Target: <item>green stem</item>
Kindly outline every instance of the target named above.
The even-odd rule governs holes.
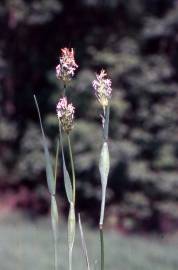
[[[73,250],[69,249],[69,270],[72,270],[72,251]]]
[[[103,108],[104,120],[103,131],[103,135],[104,141],[108,141],[108,135],[109,121],[109,117],[110,111],[109,104],[104,110]]]
[[[106,194],[106,186],[103,187],[102,185],[102,198],[101,205],[100,216],[100,220],[99,225],[102,226],[103,226],[104,216],[105,208]]]
[[[66,82],[64,82],[64,90],[63,95],[65,98],[66,92]]]
[[[106,112],[106,108],[107,107],[103,106],[103,113],[105,119]]]
[[[72,176],[73,192],[73,203],[75,207],[76,188],[76,182],[75,175],[74,164],[72,151],[70,139],[70,137],[68,134],[67,139],[68,137],[68,142],[69,152],[71,164]]]
[[[100,224],[100,229],[99,227],[100,233],[100,238],[101,252],[101,270],[104,270],[104,244],[103,229],[103,225]]]

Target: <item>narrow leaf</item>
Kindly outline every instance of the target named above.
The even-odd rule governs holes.
[[[90,265],[88,255],[87,247],[86,246],[86,242],[84,236],[82,225],[81,221],[80,214],[78,215],[79,225],[80,233],[82,245],[83,253],[86,261],[87,267],[88,270],[92,269],[90,267]]]
[[[66,166],[64,155],[63,151],[62,153],[63,164],[63,168],[64,180],[65,189],[68,201],[71,202],[72,200],[72,187],[70,177],[67,169]]]
[[[51,217],[52,229],[54,241],[54,258],[55,270],[59,269],[58,268],[58,218],[59,220],[58,215],[58,210],[56,201],[55,196],[51,195]]]
[[[103,186],[106,186],[107,184],[108,177],[110,166],[110,162],[108,146],[107,142],[104,142],[102,147],[101,152],[99,164],[99,169],[101,177],[101,182]]]
[[[59,123],[60,139],[62,154],[63,167],[64,183],[65,189],[68,201],[69,201],[69,204],[72,200],[72,186],[70,177],[68,171],[66,167],[64,152],[63,141],[62,133],[60,124]]]
[[[56,201],[55,196],[51,196],[51,218],[53,231],[56,236],[57,236],[58,228],[58,210]]]
[[[46,173],[48,188],[51,195],[53,195],[55,194],[56,186],[54,177],[52,168],[51,161],[48,148],[46,139],[42,123],[41,116],[37,100],[35,95],[34,94],[34,98],[38,114],[39,118],[40,124],[42,135],[42,139],[45,156],[46,172]]]
[[[110,162],[108,146],[107,142],[104,142],[102,147],[99,164],[99,169],[101,178],[102,190],[102,200],[101,204],[100,221],[100,225],[104,224],[103,223],[104,217],[105,206],[106,194],[106,189],[107,185],[108,177],[110,166]]]

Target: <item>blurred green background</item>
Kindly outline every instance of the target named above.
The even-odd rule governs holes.
[[[54,269],[54,260],[52,234],[50,229],[51,225],[49,220],[44,217],[32,222],[19,215],[12,215],[7,218],[0,219],[0,234],[1,238],[0,251],[1,269],[6,270],[15,270],[24,269],[29,270],[33,269],[42,270],[49,270]],[[129,237],[117,234],[113,231],[105,231],[105,269],[112,270],[116,270],[120,269],[127,270],[153,270],[177,270],[178,266],[177,250],[178,242],[175,238],[164,239],[146,238],[135,236]],[[88,252],[92,270],[100,270],[100,245],[98,233],[90,228],[83,222],[85,237],[87,242]],[[67,239],[66,225],[60,221],[59,230],[59,246],[58,250],[59,270],[68,270]],[[73,270],[83,270],[87,269],[83,256],[78,228],[77,226],[76,240],[75,241],[73,259]]]
[[[178,225],[178,100],[178,0],[79,0],[75,1],[41,0],[32,1],[18,0],[7,0],[0,3],[0,110],[0,212],[5,213],[20,209],[32,217],[36,218],[49,212],[49,196],[46,183],[44,161],[38,118],[32,94],[37,95],[51,152],[54,158],[58,129],[56,113],[56,104],[62,92],[62,84],[56,79],[55,68],[58,63],[60,48],[74,47],[76,55],[76,61],[79,66],[75,79],[71,84],[68,93],[76,108],[76,121],[72,136],[72,140],[77,178],[77,207],[88,224],[97,225],[100,206],[100,182],[98,170],[98,161],[102,135],[101,130],[100,107],[95,98],[91,84],[96,72],[102,68],[106,68],[112,80],[113,94],[111,105],[110,139],[111,169],[108,186],[106,214],[106,227],[115,229],[124,233],[136,233],[143,234],[150,233],[167,234],[176,232]],[[61,168],[59,168],[58,181],[58,205],[65,218],[67,212],[66,199]]]

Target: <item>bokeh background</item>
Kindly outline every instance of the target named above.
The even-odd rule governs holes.
[[[111,168],[108,185],[105,225],[106,233],[106,268],[112,270],[122,269],[132,270],[136,269],[149,270],[153,269],[174,270],[178,268],[178,261],[176,252],[178,244],[178,102],[178,0],[172,0],[38,0],[34,1],[18,0],[0,0],[0,236],[1,240],[0,251],[1,266],[3,270],[29,269],[52,269],[52,240],[49,210],[50,204],[46,181],[44,160],[39,123],[33,97],[36,93],[40,108],[51,154],[54,162],[58,130],[58,123],[56,115],[56,104],[62,93],[63,85],[56,79],[55,68],[59,61],[60,48],[74,47],[76,60],[79,66],[75,78],[71,83],[68,95],[76,107],[76,116],[75,127],[72,133],[72,140],[77,178],[77,211],[81,212],[86,231],[87,242],[95,269],[98,269],[97,259],[99,255],[99,242],[96,230],[99,216],[101,189],[98,166],[102,135],[101,128],[101,109],[95,98],[92,87],[92,81],[101,68],[105,68],[112,80],[113,96],[111,103],[110,140]],[[68,209],[64,188],[60,157],[57,184],[58,204],[60,216],[60,258],[60,269],[66,269],[67,250],[65,225]],[[77,269],[84,269],[79,259],[81,252],[78,241],[75,248],[74,264]]]
[[[54,160],[58,129],[56,113],[56,104],[62,93],[62,84],[56,79],[55,68],[59,60],[60,47],[73,47],[79,67],[75,78],[71,83],[68,93],[76,108],[76,118],[75,127],[72,133],[72,140],[77,178],[77,209],[81,212],[84,219],[91,227],[96,227],[99,215],[101,190],[98,169],[99,152],[101,147],[101,109],[95,98],[91,84],[96,72],[102,68],[106,69],[112,80],[113,96],[111,103],[110,139],[111,169],[108,186],[105,227],[124,234],[155,235],[161,236],[176,235],[178,227],[178,64],[178,0],[78,0],[74,1],[60,0],[38,0],[34,1],[16,0],[1,0],[0,5],[0,167],[0,214],[5,216],[20,210],[33,220],[49,215],[49,196],[46,183],[44,159],[38,118],[32,94],[36,94],[39,103],[51,153]],[[65,220],[68,209],[64,189],[60,158],[57,186],[58,194],[58,204],[62,219]]]

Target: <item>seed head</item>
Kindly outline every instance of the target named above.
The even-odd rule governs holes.
[[[57,116],[61,123],[61,125],[65,133],[66,131],[67,135],[72,129],[74,124],[74,117],[75,107],[70,102],[68,105],[67,99],[68,98],[64,97],[60,99],[57,105],[57,109],[56,107],[57,112]]]
[[[63,48],[62,50],[61,48],[61,56],[59,58],[59,63],[56,68],[56,75],[58,79],[62,79],[65,82],[70,81],[74,75],[75,70],[79,67],[78,66],[75,61],[74,56],[74,51],[72,47],[71,50],[67,48]]]
[[[92,84],[95,91],[95,94],[98,100],[103,107],[106,107],[108,104],[109,100],[111,97],[112,90],[111,85],[111,80],[107,78],[107,73],[102,69],[100,73],[101,74],[96,74],[96,80],[94,80]]]

